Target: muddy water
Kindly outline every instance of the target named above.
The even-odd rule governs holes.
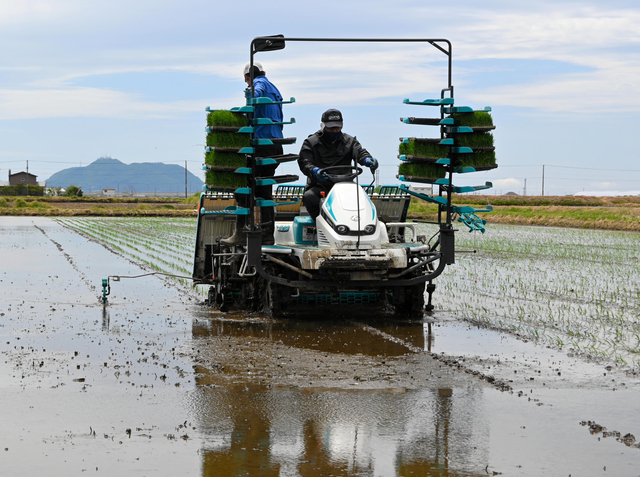
[[[443,310],[419,322],[369,319],[337,322],[330,319],[276,321],[260,316],[214,313],[198,305],[198,295],[169,280],[151,277],[113,282],[107,308],[98,303],[101,279],[113,274],[137,276],[145,270],[45,218],[0,218],[0,467],[3,475],[134,475],[253,476],[362,475],[369,476],[592,475],[640,476],[640,451],[600,432],[592,433],[580,421],[594,421],[612,431],[640,436],[638,377],[614,368],[461,323]]]

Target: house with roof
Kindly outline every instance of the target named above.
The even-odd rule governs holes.
[[[46,185],[46,181],[44,182],[37,182],[37,176],[33,174],[24,171],[12,174],[10,169],[8,172],[9,186],[20,185],[27,185],[40,186],[44,187]]]

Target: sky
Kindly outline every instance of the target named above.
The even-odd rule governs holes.
[[[585,191],[640,191],[640,166],[637,139],[640,120],[640,4],[630,1],[509,1],[353,0],[345,3],[332,0],[312,4],[290,0],[230,2],[190,0],[150,0],[100,2],[92,0],[7,0],[0,2],[0,180],[27,168],[42,181],[61,169],[87,165],[100,157],[113,157],[125,163],[156,162],[184,165],[201,179],[204,153],[206,107],[224,109],[244,105],[242,68],[249,59],[250,43],[254,37],[277,34],[292,38],[421,38],[448,39],[452,44],[452,80],[456,105],[492,109],[498,170],[455,176],[456,185],[494,184],[491,194],[515,193],[561,195]],[[437,116],[437,108],[404,105],[404,97],[416,102],[438,97],[447,84],[446,55],[426,43],[329,43],[289,42],[284,50],[255,55],[285,98],[295,97],[295,103],[284,106],[284,116],[297,122],[285,128],[285,136],[298,138],[285,152],[297,153],[304,139],[318,129],[323,110],[339,108],[345,117],[344,132],[354,135],[380,163],[379,184],[396,184],[399,137],[437,137],[437,128],[402,124],[398,118]],[[278,173],[299,173],[294,163],[279,167]],[[372,180],[367,170],[360,181]]]

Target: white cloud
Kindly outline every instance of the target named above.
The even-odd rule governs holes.
[[[173,117],[179,114],[190,113],[202,109],[201,102],[186,101],[168,102],[161,102],[141,101],[136,95],[103,89],[93,88],[71,88],[67,89],[17,90],[0,90],[0,120],[15,119],[70,117],[105,117],[134,119],[149,118],[162,118]]]
[[[574,74],[568,74],[529,84],[515,84],[488,88],[483,91],[476,90],[468,93],[467,96],[483,104],[511,106],[542,109],[548,111],[560,111],[586,113],[640,111],[640,83],[634,80],[640,75],[640,65],[620,65],[604,70]]]
[[[456,95],[471,103],[512,106],[570,112],[640,111],[640,10],[631,8],[610,8],[603,4],[584,5],[543,2],[527,7],[499,2],[493,6],[465,7],[458,22],[446,24],[454,48],[453,83],[460,86],[455,61],[462,59],[535,59],[565,62],[593,69],[587,72],[549,75],[532,83],[523,78],[502,86],[473,85],[473,71],[464,78],[466,82]],[[12,81],[11,91],[0,92],[1,118],[54,117],[56,109],[65,116],[90,114],[86,104],[96,104],[95,116],[131,114],[170,114],[181,109],[180,103],[164,103],[161,96],[147,102],[134,95],[74,86],[75,80],[101,75],[177,71],[209,76],[235,79],[248,57],[247,38],[200,44],[183,25],[170,23],[168,17],[176,8],[169,2],[161,2],[155,10],[159,24],[145,21],[150,2],[136,4],[113,35],[121,34],[131,22],[141,22],[151,35],[125,36],[122,42],[97,42],[92,49],[81,49],[82,42],[109,33],[85,28],[98,17],[104,18],[104,26],[116,21],[124,2],[99,6],[78,1],[32,1],[6,2],[0,8],[0,20],[19,17],[26,28],[31,14],[37,19],[46,18],[62,33],[65,25],[72,25],[71,31],[78,32],[78,50],[71,54],[62,48],[56,55],[32,56],[18,55],[2,67],[24,77]],[[385,97],[403,97],[417,94],[435,97],[446,84],[444,56],[431,46],[412,44],[337,44],[327,45],[291,43],[281,52],[257,56],[283,92],[306,104],[323,104],[329,101],[346,105],[363,104]],[[425,18],[432,23],[451,14],[452,7],[421,6],[420,2],[398,2],[399,14],[411,12],[401,36],[422,36]],[[177,28],[176,46],[165,46],[163,24]],[[34,98],[41,100],[47,95],[57,102],[57,107],[33,106]],[[36,35],[32,41],[47,46],[48,37]],[[384,19],[369,12],[367,17],[381,25]],[[395,33],[382,30],[378,36],[393,37]],[[35,91],[27,91],[15,84],[27,85]],[[433,32],[446,31],[438,25]],[[187,6],[192,11],[199,2]]]
[[[560,60],[576,60],[576,52],[586,55],[600,54],[600,51],[617,49],[624,45],[640,45],[640,12],[636,9],[613,9],[604,4],[597,6],[581,6],[574,3],[566,5],[554,3],[535,11],[508,11],[502,12],[486,9],[478,9],[470,12],[474,20],[457,29],[461,39],[457,42],[457,52],[465,57],[480,58],[484,57],[519,58],[552,58]]]
[[[16,19],[20,17],[33,18],[34,15],[38,16],[51,13],[54,9],[54,2],[50,1],[34,0],[21,0],[19,1],[5,1],[0,3],[0,22],[16,21]]]
[[[519,189],[522,187],[522,183],[520,180],[513,178],[507,178],[505,179],[498,179],[492,181],[494,189]]]

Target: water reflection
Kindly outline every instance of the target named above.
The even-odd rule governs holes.
[[[193,331],[193,338],[205,338],[209,336],[229,336],[248,338],[264,338],[298,348],[309,349],[331,353],[358,354],[370,356],[399,356],[407,353],[407,347],[400,343],[391,341],[382,336],[378,336],[357,326],[343,322],[313,321],[296,322],[291,320],[269,322],[240,320],[214,321],[201,320],[194,322]],[[422,324],[414,324],[409,327],[402,325],[411,341],[415,338],[417,346],[422,347]],[[379,328],[385,331],[385,327],[375,326]],[[394,336],[399,332],[393,331]],[[401,325],[392,325],[396,328]]]
[[[483,419],[484,390],[476,386],[449,388],[355,390],[267,386],[247,384],[239,378],[233,384],[221,384],[220,375],[202,366],[195,366],[197,386],[192,396],[192,405],[205,442],[202,454],[202,476],[297,476],[342,475],[391,476],[427,475],[442,477],[484,475],[488,459],[489,424]],[[264,324],[231,324],[227,322],[214,324],[210,327],[194,327],[194,335],[216,334],[222,331],[254,336],[268,334],[276,339],[287,339],[299,346],[321,344],[323,349],[327,343],[304,325],[295,333],[295,326],[280,323]],[[348,331],[340,326],[326,324],[323,334],[339,331],[350,341],[364,341],[355,330]],[[428,327],[417,326],[418,339],[424,338],[424,347],[428,346]],[[327,344],[343,351],[342,343],[335,339]],[[369,342],[367,349],[373,353],[381,350]]]
[[[103,304],[102,311],[102,331],[105,333],[109,333],[110,329],[110,312],[107,306]]]
[[[386,391],[351,391],[290,388],[274,389],[237,385],[226,389],[199,386],[196,395],[200,429],[205,435],[205,447],[203,451],[203,476],[270,475],[281,476],[316,475],[380,475],[385,476],[418,474],[438,476],[483,475],[487,460],[488,426],[480,419],[482,390],[442,389],[415,391],[390,390]]]

